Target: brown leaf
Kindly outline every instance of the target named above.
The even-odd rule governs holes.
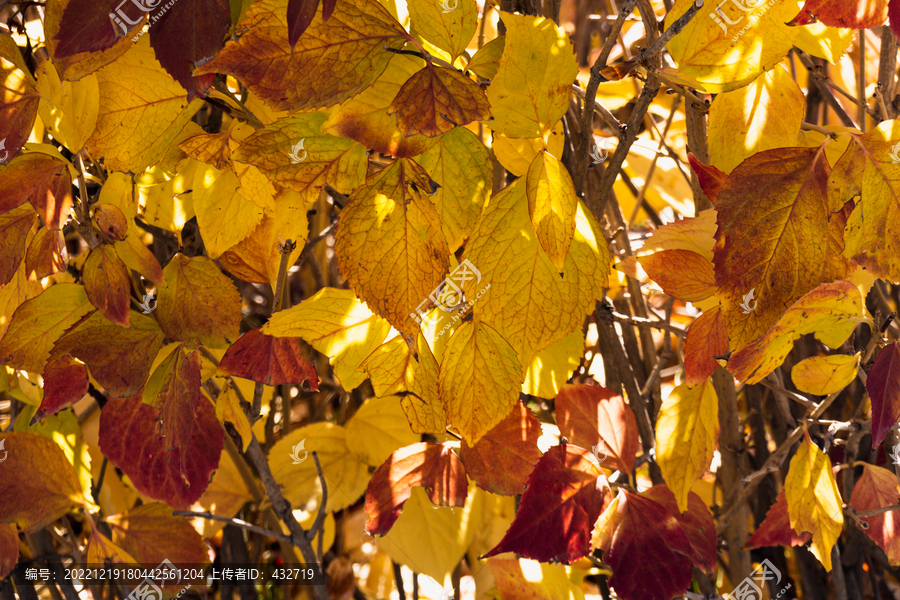
[[[99,440],[102,453],[129,477],[138,491],[152,498],[165,502],[177,510],[186,510],[201,497],[218,465],[224,445],[224,432],[221,425],[216,419],[211,403],[205,399],[197,405],[195,433],[186,449],[178,448],[166,453],[163,440],[156,435],[158,410],[142,403],[140,395],[130,398],[112,399],[103,407],[100,417]]]
[[[556,408],[558,423],[561,435],[566,437],[570,443],[589,449],[598,446],[597,451],[598,456],[613,458],[609,466],[631,474],[639,445],[636,419],[632,411],[621,396],[601,386],[582,384],[565,384],[556,397]]]
[[[154,319],[136,312],[132,314],[129,328],[122,328],[110,322],[96,310],[91,315],[70,329],[56,341],[51,354],[51,361],[68,354],[83,361],[87,366],[92,377],[104,387],[111,398],[128,397],[138,393],[143,387],[149,375],[152,364],[162,346],[164,335]]]
[[[551,447],[541,458],[529,477],[515,519],[498,545],[484,556],[489,557],[505,552],[513,552],[541,562],[553,561],[570,562],[587,554],[590,550],[590,529],[600,515],[608,498],[607,487],[601,479],[603,472],[589,457],[591,452],[570,444]]]
[[[459,126],[463,126],[473,121],[483,121],[490,118],[490,105],[484,92],[469,78],[455,70],[441,67],[435,67],[430,63],[409,78],[401,88],[390,106],[388,114],[397,114],[398,125],[402,134],[407,137],[417,134],[434,137]]]
[[[31,206],[21,206],[0,215],[0,288],[12,280],[25,254],[27,236],[35,221],[35,214]]]
[[[790,525],[787,503],[784,490],[779,493],[775,503],[769,509],[764,520],[756,531],[745,543],[743,548],[747,550],[769,546],[801,546],[812,540],[812,534],[808,532],[797,534]]]
[[[118,256],[113,246],[104,243],[90,252],[84,266],[83,276],[85,290],[92,305],[96,307],[104,316],[112,322],[123,327],[130,327],[130,303],[131,281],[129,272],[127,268]]]
[[[715,372],[719,365],[714,356],[724,356],[729,351],[727,332],[720,307],[716,306],[700,315],[689,327],[685,338],[684,353],[684,359],[686,382],[688,386],[694,387],[700,384]]]
[[[126,217],[120,208],[112,204],[104,203],[93,206],[93,219],[100,231],[110,238],[115,241],[120,241],[124,240],[126,235],[128,224]]]
[[[644,497],[649,498],[664,507],[671,515],[675,517],[688,539],[692,551],[691,558],[695,566],[709,574],[715,572],[717,553],[717,539],[715,523],[709,510],[697,494],[690,491],[688,509],[684,514],[679,513],[677,501],[674,494],[666,484],[657,484],[642,493]]]
[[[386,534],[399,517],[403,506],[410,496],[412,486],[425,487],[429,497],[435,506],[449,506],[460,507],[465,505],[468,486],[463,465],[449,447],[442,444],[418,443],[397,450],[376,470],[369,482],[366,494],[365,511],[368,518],[366,529],[371,535]]]
[[[72,185],[71,175],[65,162],[42,153],[29,153],[15,158],[3,172],[0,182],[0,214],[28,202],[36,209],[49,229],[60,230],[66,223],[72,203],[71,189]]]
[[[17,44],[10,35],[5,33],[0,36],[0,79],[3,83],[3,88],[0,94],[0,121],[3,125],[3,138],[0,142],[0,156],[4,161],[15,156],[28,140],[37,114],[40,95],[35,87],[35,81],[24,61]]]
[[[460,456],[467,473],[481,488],[492,493],[511,496],[521,494],[525,488],[528,477],[542,455],[536,443],[541,434],[540,420],[520,401],[517,407],[472,447],[464,440],[461,447]]]
[[[69,355],[65,355],[48,363],[44,370],[44,392],[42,401],[32,420],[33,424],[48,415],[54,414],[76,403],[87,393],[89,386],[88,374],[84,364],[77,362]]]
[[[218,367],[217,374],[240,377],[268,385],[297,384],[307,383],[307,390],[318,391],[318,378],[315,368],[301,353],[299,343],[300,338],[276,337],[266,335],[258,328],[245,333],[227,350]]]
[[[854,487],[850,503],[853,508],[859,511],[873,510],[897,504],[900,499],[900,487],[894,472],[872,465],[861,463],[865,469]],[[864,532],[886,553],[891,566],[896,567],[900,564],[900,510],[894,510],[869,517],[861,517],[869,526]]]
[[[53,230],[43,227],[34,236],[28,246],[25,257],[25,272],[29,280],[39,280],[43,278],[65,270],[68,263],[68,253],[64,236],[60,230]]]
[[[225,169],[232,166],[229,142],[232,140],[232,131],[226,131],[221,133],[196,135],[180,143],[178,147],[190,157],[215,167],[217,169]]]

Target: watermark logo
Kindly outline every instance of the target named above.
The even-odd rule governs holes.
[[[306,460],[308,453],[305,449],[305,444],[306,438],[305,438],[292,448],[292,452],[289,457],[293,460],[293,464],[299,464]],[[299,451],[303,451],[303,456],[301,459],[299,456]]]
[[[892,461],[892,464],[896,465],[900,465],[900,443],[899,443],[893,447],[892,451],[889,455]],[[2,449],[2,441],[0,441],[0,449]]]
[[[606,445],[602,439],[599,444],[592,446],[591,450],[594,457],[597,460],[598,464],[602,464],[607,458],[607,453],[602,452],[601,445]]]
[[[146,13],[154,9],[163,0],[123,0],[116,8],[115,12],[110,12],[109,15],[117,34],[126,35],[129,29],[139,24],[143,19],[143,15],[136,20],[132,22],[121,7],[130,2],[139,8],[142,12]]]
[[[155,310],[156,306],[156,299],[150,294],[146,294],[143,297],[143,301],[139,305],[143,314],[149,314]]]
[[[419,578],[420,590],[424,595],[433,600],[452,600],[454,597],[454,592],[452,588],[448,589],[444,589],[436,580],[426,575],[421,575]]]
[[[435,335],[435,339],[447,331],[452,324],[458,321],[491,286],[490,284],[481,289],[472,300],[464,303],[462,288],[467,282],[473,280],[477,284],[481,282],[482,273],[466,258],[437,286],[429,296],[418,305],[416,312],[409,315],[419,326],[428,325],[426,315],[429,301],[443,311],[448,312],[456,312],[452,319]]]
[[[163,591],[150,579],[146,577],[129,595],[125,600],[163,600]],[[170,582],[176,585],[181,581],[180,570],[175,567],[168,559],[164,559],[153,571],[162,575],[165,580],[174,580],[176,573],[178,576],[177,581]],[[180,597],[192,586],[189,584],[179,592],[176,598]]]
[[[893,147],[890,156],[892,160],[892,164],[896,164],[900,163],[900,140]],[[2,149],[2,143],[0,143],[0,149]],[[4,161],[0,160],[0,164]]]
[[[442,12],[447,13],[451,12],[457,8],[458,4],[458,0],[454,0],[452,5],[449,4],[448,0],[441,0],[439,4],[443,8]]]
[[[762,600],[763,596],[762,587],[765,586],[766,581],[773,580],[777,586],[782,578],[780,571],[766,558],[752,573],[738,584],[731,593],[726,593],[722,597],[727,600]],[[784,593],[793,586],[789,582],[773,599],[781,598]]]
[[[729,25],[738,25],[745,17],[750,18],[750,14],[761,8],[763,12],[773,5],[777,0],[724,0],[716,6],[714,11],[709,15],[714,21],[723,31],[727,35]],[[721,8],[730,2],[743,13],[736,19],[729,18]],[[748,23],[731,39],[735,42],[752,24]]]
[[[308,152],[304,148],[305,137],[298,142],[298,143],[293,146],[289,155],[291,159],[292,164],[297,164],[303,161],[307,158]],[[302,150],[302,156],[298,153]]]
[[[5,442],[5,438],[1,440],[0,441],[0,450],[3,450],[2,458],[0,458],[0,463],[4,462],[6,460],[8,453],[9,452],[4,449]]]
[[[757,302],[758,301],[754,300],[755,288],[743,296],[743,300],[740,306],[744,314],[748,314],[753,311],[754,311],[757,306]],[[751,300],[753,303],[751,307]]]
[[[605,161],[610,156],[609,152],[612,148],[610,146],[612,139],[604,139],[599,144],[595,144],[592,146],[589,154],[593,164],[598,164]]]
[[[0,164],[4,164],[6,161],[8,157],[8,153],[5,149],[5,144],[6,138],[3,138],[0,142],[0,150],[3,150],[2,158],[0,158]]]

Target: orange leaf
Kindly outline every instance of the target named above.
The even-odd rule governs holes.
[[[66,269],[69,258],[64,236],[60,230],[53,230],[43,227],[34,236],[28,246],[25,257],[25,272],[30,280],[38,280]]]
[[[475,481],[478,486],[492,493],[511,496],[522,494],[529,475],[542,455],[536,443],[541,434],[541,425],[536,416],[520,401],[517,407],[472,447],[463,439],[460,454],[461,460],[466,469],[466,474]]]
[[[19,541],[16,524],[0,524],[0,579],[4,579],[11,573],[17,562],[19,551]]]
[[[465,505],[468,486],[464,468],[458,457],[445,444],[418,443],[397,450],[375,471],[368,485],[366,496],[365,511],[368,518],[366,529],[371,535],[384,534],[388,532],[399,517],[405,502],[409,499],[412,486],[426,487],[429,497],[434,505],[460,507]]]
[[[370,85],[383,71],[392,55],[388,48],[401,49],[410,36],[377,0],[341,0],[328,22],[323,24],[321,13],[317,13],[311,24],[292,51],[289,41],[286,16],[288,0],[261,0],[252,4],[237,29],[245,31],[238,41],[226,45],[215,58],[194,71],[193,76],[211,73],[224,73],[235,77],[274,109],[296,111],[311,108],[331,106],[355,95]]]
[[[32,420],[33,424],[48,415],[54,414],[65,408],[73,405],[81,399],[87,392],[89,388],[88,374],[84,364],[78,363],[68,354],[48,363],[44,370],[44,392],[42,401]]]
[[[209,560],[207,548],[201,537],[188,520],[182,517],[172,516],[172,508],[162,503],[156,502],[141,505],[122,514],[108,517],[113,535],[113,542],[124,550],[141,564],[155,566],[167,559],[176,566],[208,564]]]
[[[21,206],[0,215],[0,288],[12,280],[25,254],[27,236],[35,221],[35,215],[33,209],[29,206]]]
[[[688,386],[694,387],[700,384],[715,372],[719,365],[714,357],[726,355],[729,349],[728,339],[724,321],[720,307],[716,306],[700,315],[690,326],[685,337],[684,354],[684,359],[686,382]]]
[[[84,265],[83,277],[85,290],[92,305],[96,307],[107,319],[116,324],[125,327],[130,327],[130,299],[131,281],[128,269],[117,255],[113,246],[104,244],[91,251]]]
[[[128,329],[117,326],[102,316],[98,310],[69,330],[55,342],[51,355],[51,362],[68,353],[86,363],[92,377],[105,388],[111,398],[131,396],[139,392],[147,380],[153,362],[163,342],[165,336],[154,319],[136,312],[131,315],[131,325]]]
[[[100,231],[115,241],[121,241],[125,239],[128,223],[124,214],[120,208],[112,204],[104,203],[93,206],[93,218]]]
[[[72,182],[68,167],[65,162],[42,153],[31,153],[16,157],[3,172],[3,176],[0,180],[0,214],[29,201],[40,214],[49,229],[60,230],[67,222],[72,201]]]
[[[884,24],[888,16],[888,0],[807,0],[800,12],[787,24],[793,26],[804,25],[819,22],[832,27],[856,29],[865,29],[877,27]]]
[[[863,473],[853,489],[850,504],[853,508],[859,511],[873,510],[896,504],[900,495],[900,488],[895,473],[886,469],[872,465],[861,463],[864,468]],[[885,552],[891,566],[897,567],[900,563],[900,510],[894,510],[869,517],[861,517],[869,526],[864,532]]]
[[[676,249],[659,251],[649,255],[643,256],[638,259],[641,265],[652,279],[659,284],[667,295],[680,300],[690,302],[698,302],[715,294],[717,290],[713,265],[708,259],[697,253],[687,250]]]
[[[77,474],[60,446],[48,437],[34,433],[3,433],[0,451],[5,458],[0,464],[0,511],[0,522],[15,522],[27,533],[38,531],[83,503],[84,500]]]
[[[396,114],[400,132],[407,137],[418,133],[432,138],[459,126],[463,126],[473,121],[482,121],[490,118],[490,105],[485,94],[472,80],[455,70],[441,67],[435,67],[430,63],[408,79],[398,92],[389,109],[389,114]]]
[[[715,204],[719,193],[724,185],[727,178],[727,174],[713,166],[705,164],[696,158],[696,156],[689,152],[688,155],[690,165],[697,176],[700,186],[703,192],[712,203]]]
[[[596,447],[598,456],[609,457],[613,459],[610,466],[628,473],[632,472],[639,445],[637,425],[633,412],[626,404],[622,396],[600,386],[583,384],[565,384],[556,397],[555,403],[560,434],[566,437],[570,443],[589,449]]]
[[[743,547],[746,550],[769,546],[802,546],[812,540],[812,534],[808,532],[797,534],[790,525],[790,519],[788,513],[788,508],[784,490],[782,490],[777,497],[776,501],[768,511],[764,520],[756,531],[745,543]]]
[[[318,391],[318,379],[315,368],[300,352],[299,338],[265,336],[259,327],[244,334],[227,350],[220,363],[217,371],[217,375],[229,375],[247,379],[268,385],[296,384],[307,383],[307,390]]]

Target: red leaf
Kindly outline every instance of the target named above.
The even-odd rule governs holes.
[[[158,409],[161,420],[160,430],[164,437],[164,450],[169,451],[175,448],[187,448],[194,433],[196,413],[200,405],[207,403],[200,393],[201,377],[201,365],[198,351],[187,352],[182,344],[178,346],[159,366],[151,377],[151,382],[161,383],[157,396],[147,403]]]
[[[98,311],[94,311],[91,315],[68,330],[54,345],[50,360],[68,353],[83,361],[87,366],[92,377],[105,388],[111,398],[128,397],[140,392],[147,380],[150,370],[165,337],[154,319],[136,312],[131,314],[131,327],[126,329],[113,324],[102,316]]]
[[[867,29],[883,25],[888,15],[888,0],[807,0],[798,15],[787,24],[793,26],[811,24],[819,21],[826,25],[833,27],[859,29]]]
[[[569,442],[581,447],[591,449],[598,445],[597,452],[598,456],[612,458],[610,467],[631,473],[639,446],[636,420],[633,413],[620,395],[600,386],[581,384],[565,384],[556,397],[556,407],[558,423],[561,435],[565,436]]]
[[[712,203],[715,204],[719,192],[723,186],[727,178],[726,174],[715,167],[701,162],[692,153],[688,153],[689,162],[697,177],[702,190]]]
[[[221,425],[216,419],[212,404],[205,398],[197,405],[195,431],[187,448],[176,448],[169,452],[164,451],[164,441],[156,434],[158,413],[153,407],[143,404],[139,395],[131,398],[110,400],[101,411],[99,431],[100,448],[103,454],[129,477],[138,491],[152,498],[165,502],[177,510],[186,510],[201,497],[208,486],[212,473],[217,469],[224,444],[224,432]]]
[[[605,560],[614,571],[610,582],[619,597],[625,600],[658,600],[662,598],[670,598],[686,590],[692,580],[690,556],[692,552],[689,540],[676,519],[662,506],[653,500],[622,490],[597,522],[594,538],[594,546],[603,550]]]
[[[590,458],[591,452],[570,444],[551,447],[539,461],[529,478],[515,518],[501,542],[485,556],[489,557],[505,552],[513,552],[541,562],[558,561],[567,563],[586,555],[590,550],[590,533],[608,498],[605,485],[601,480],[602,471]]]
[[[889,25],[896,37],[900,37],[900,0],[890,0],[888,8]]]
[[[112,245],[104,244],[92,250],[84,264],[83,275],[84,288],[90,301],[107,319],[116,324],[126,328],[130,326],[130,305],[131,283],[130,273],[128,269],[118,256]]]
[[[895,342],[884,347],[879,354],[868,375],[866,386],[871,402],[872,419],[873,447],[880,446],[887,433],[900,419],[900,346]]]
[[[677,502],[673,492],[664,484],[657,484],[641,494],[645,497],[649,498],[664,507],[678,522],[688,539],[692,552],[691,557],[695,566],[708,573],[713,573],[717,563],[717,545],[716,528],[711,513],[697,494],[690,492],[689,497],[688,509],[683,515],[679,512]]]
[[[65,355],[48,363],[43,371],[44,385],[44,392],[42,401],[32,420],[33,424],[48,415],[54,414],[76,403],[87,393],[89,386],[88,374],[85,365],[77,362],[69,355]]]
[[[117,0],[69,0],[60,21],[60,27],[55,37],[58,42],[54,58],[63,58],[83,52],[98,52],[113,46],[124,33],[122,27],[132,32],[141,22],[147,13],[139,7],[137,2]],[[163,0],[142,0],[145,5],[159,6]],[[119,30],[115,30],[111,14],[120,21]]]
[[[688,386],[694,387],[702,383],[715,372],[719,365],[714,357],[727,354],[729,349],[728,338],[724,318],[720,307],[716,306],[700,315],[691,325],[686,334],[684,350],[684,359],[686,382]]]
[[[743,548],[748,550],[768,546],[798,546],[808,543],[812,538],[812,533],[806,532],[798,535],[791,527],[784,490],[782,490],[757,530],[745,543]]]
[[[192,73],[197,63],[214,57],[220,49],[231,24],[231,15],[228,3],[221,0],[178,0],[171,8],[154,20],[158,15],[158,10],[151,13],[150,41],[157,59],[165,70],[188,91],[188,102],[198,95],[204,97],[215,76],[211,74],[192,77]]]
[[[853,490],[850,505],[855,509],[861,511],[873,510],[896,504],[900,495],[900,489],[895,473],[889,470],[871,465],[864,464],[864,471]],[[894,510],[869,517],[861,517],[869,526],[864,532],[886,553],[891,565],[896,567],[900,562],[900,510]]]
[[[302,356],[299,345],[299,338],[279,338],[263,334],[260,327],[243,334],[228,350],[223,357],[218,368],[217,374],[235,376],[270,385],[299,384],[306,382],[310,390],[318,391],[318,379],[315,367]]]
[[[536,443],[541,434],[540,422],[529,409],[520,402],[518,407],[493,428],[472,447],[463,439],[460,453],[460,457],[466,470],[466,474],[474,480],[478,486],[492,493],[504,495],[517,495],[523,492],[529,475],[542,455]]]
[[[296,43],[312,22],[319,5],[319,0],[289,0],[287,10],[288,32],[288,39],[292,52]]]
[[[460,507],[465,505],[468,487],[464,468],[458,457],[445,444],[417,443],[397,450],[375,471],[368,485],[366,494],[365,511],[368,517],[366,529],[371,535],[386,534],[398,519],[403,506],[410,496],[412,486],[425,487],[430,499],[434,505]]]

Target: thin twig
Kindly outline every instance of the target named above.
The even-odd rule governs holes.
[[[696,0],[684,14],[683,14],[657,39],[646,49],[641,52],[638,59],[642,62],[660,53],[671,38],[678,34],[694,17],[697,13],[704,5],[704,0]]]
[[[208,511],[192,511],[182,510],[182,511],[172,511],[173,516],[198,517],[230,524],[241,528],[246,529],[267,537],[290,543],[291,539],[283,534],[266,529],[236,518],[228,518],[213,514]]]
[[[312,527],[307,533],[307,539],[311,541],[318,534],[320,534],[317,543],[317,555],[322,559],[323,549],[325,509],[327,504],[328,496],[327,487],[325,478],[316,450],[312,454],[316,467],[322,490],[322,497],[316,519]]]

